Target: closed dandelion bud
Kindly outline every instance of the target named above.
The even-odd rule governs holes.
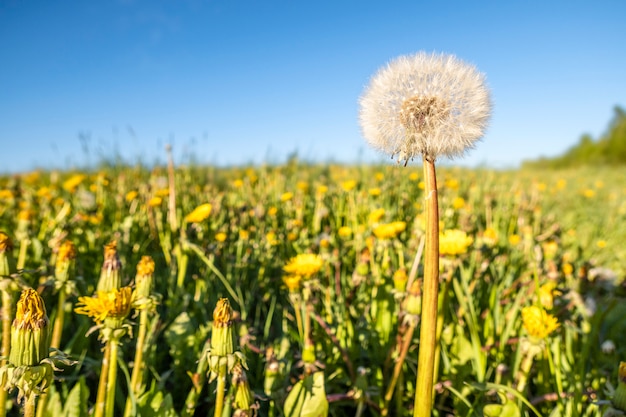
[[[626,411],[626,362],[620,362],[618,373],[618,379],[619,381],[618,386],[614,393],[612,400],[612,403],[614,407],[622,411]]]
[[[74,244],[68,240],[64,240],[59,247],[55,267],[55,277],[58,282],[64,283],[72,279],[72,278],[76,255],[76,250]]]
[[[153,260],[150,256],[143,256],[137,266],[137,274],[135,279],[136,283],[136,294],[138,299],[144,298],[148,298],[151,294],[153,283],[153,275],[155,268],[155,264]]]
[[[404,268],[397,270],[393,275],[393,279],[394,287],[396,291],[403,292],[406,290],[406,286],[408,279],[408,277]]]
[[[12,254],[13,247],[13,243],[10,237],[4,232],[0,232],[0,277],[9,277],[14,269],[14,264]]]
[[[280,364],[273,353],[269,357],[265,368],[264,377],[265,375],[264,384],[264,393],[269,396],[271,396],[273,392],[278,381],[278,377],[280,373]]]
[[[234,410],[249,411],[254,404],[254,397],[247,380],[247,377],[242,365],[238,363],[232,368],[232,384],[235,390],[233,405]]]
[[[38,365],[49,356],[49,348],[50,344],[49,331],[49,322],[43,300],[35,290],[29,288],[23,291],[17,304],[16,315],[11,327],[11,346],[9,358],[9,362],[16,367],[23,366],[33,366]]]
[[[211,351],[212,355],[221,356],[225,356],[233,354],[234,350],[233,329],[232,330],[233,325],[232,320],[233,314],[228,298],[221,298],[217,303],[216,307],[213,313],[213,327],[211,339]]]
[[[408,291],[407,296],[405,300],[405,309],[408,314],[413,315],[417,315],[421,314],[422,303],[421,302],[421,291],[419,281],[415,280],[412,284]]]
[[[117,245],[116,241],[113,241],[106,245],[105,244],[104,253],[104,261],[101,270],[100,278],[97,287],[97,291],[101,291],[108,292],[112,290],[118,290],[121,286],[121,274],[120,276],[121,264],[117,252]]]

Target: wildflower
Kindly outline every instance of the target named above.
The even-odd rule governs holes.
[[[439,251],[441,256],[449,255],[454,256],[466,253],[468,248],[473,242],[473,238],[469,236],[463,231],[456,229],[447,230],[439,234]]]
[[[399,162],[407,162],[419,154],[433,161],[440,155],[451,158],[460,156],[480,138],[489,118],[491,107],[489,95],[484,76],[473,67],[450,55],[421,53],[400,57],[390,63],[376,74],[360,100],[360,119],[364,137],[373,147],[398,158]]]
[[[86,177],[85,175],[81,174],[75,174],[68,179],[63,183],[62,188],[71,193],[73,193],[79,185],[83,182]]]
[[[370,224],[374,224],[380,221],[380,220],[385,214],[385,209],[383,208],[378,208],[370,213],[368,217],[368,220]]]
[[[256,407],[254,403],[254,394],[250,388],[244,368],[240,363],[237,363],[231,371],[232,375],[232,379],[231,381],[235,391],[232,405],[234,410],[233,416],[241,417],[246,416],[251,416]]]
[[[342,189],[347,192],[351,191],[352,190],[356,187],[357,183],[355,180],[347,180],[341,183],[341,185]]]
[[[376,188],[370,188],[368,191],[369,195],[375,197],[380,195],[381,193],[381,189],[378,187],[374,187]]]
[[[219,232],[215,234],[215,240],[218,242],[224,242],[227,238],[227,234],[223,232]]]
[[[153,207],[157,207],[161,205],[162,203],[162,198],[157,196],[153,197],[148,201],[148,206]]]
[[[276,216],[277,212],[278,212],[278,208],[274,206],[273,206],[269,208],[267,212],[268,216],[272,217]]]
[[[458,190],[459,188],[459,182],[457,179],[453,178],[447,178],[444,183],[446,188],[453,190]]]
[[[275,232],[271,231],[267,233],[265,237],[267,242],[270,246],[275,246],[279,244],[280,243]]]
[[[557,285],[553,280],[542,285],[539,289],[539,299],[540,303],[545,309],[550,310],[553,308],[554,302],[554,295],[559,295],[562,293],[556,289]]]
[[[226,298],[221,298],[218,301],[213,313],[213,327],[211,341],[211,354],[218,356],[226,356],[234,353],[233,324],[232,320],[233,316],[233,312],[231,308],[229,300]]]
[[[105,244],[104,253],[104,259],[99,280],[97,286],[97,291],[109,291],[113,289],[119,289],[121,286],[121,274],[120,276],[121,264],[117,252],[117,241],[113,241],[106,245]]]
[[[457,197],[452,201],[452,205],[455,210],[457,210],[461,209],[465,207],[465,202],[464,198],[460,197]]]
[[[352,234],[352,230],[351,228],[346,226],[341,226],[343,227],[340,227],[337,233],[342,238],[349,238]]]
[[[137,265],[137,270],[135,279],[136,287],[134,291],[132,303],[134,308],[141,309],[147,309],[155,305],[155,303],[151,296],[155,266],[154,260],[149,256],[143,256]]]
[[[589,198],[593,198],[595,195],[595,191],[592,189],[586,189],[582,192],[584,196],[584,197]]]
[[[596,242],[596,246],[601,249],[606,247],[607,246],[607,242],[604,240],[599,240]]]
[[[483,241],[487,246],[491,247],[495,246],[498,242],[498,233],[494,228],[490,227],[486,229],[485,229],[482,236],[483,240]]]
[[[10,200],[14,199],[14,196],[12,191],[7,189],[1,189],[0,192],[0,200]]]
[[[557,318],[545,312],[542,308],[533,305],[522,309],[522,313],[523,327],[532,338],[539,339],[544,339],[559,327],[559,324]]]
[[[127,192],[125,196],[126,203],[127,202],[131,202],[136,199],[137,195],[138,197],[138,192],[134,190],[130,190],[132,191]]]
[[[404,292],[406,288],[406,285],[408,281],[408,277],[406,271],[406,269],[402,268],[395,271],[392,278],[393,280],[394,285],[394,289],[399,292]]]
[[[396,237],[400,233],[405,230],[406,226],[405,222],[398,221],[386,224],[380,224],[374,228],[373,232],[376,237],[380,239],[391,239]]]
[[[155,191],[155,195],[162,198],[170,196],[169,195],[169,188],[160,188]]]
[[[626,411],[626,362],[620,362],[618,372],[618,386],[614,393],[612,400],[612,405],[616,408],[622,411]]]
[[[235,179],[232,184],[234,188],[239,188],[243,187],[244,183],[243,180],[239,179]]]
[[[290,275],[283,277],[283,281],[287,287],[290,292],[297,292],[300,288],[300,286],[301,276],[297,275]]]
[[[296,184],[296,188],[301,191],[303,192],[307,192],[309,188],[309,184],[307,182],[303,181],[298,181]]]
[[[513,235],[509,235],[508,239],[509,243],[511,246],[515,246],[520,243],[521,239],[521,237],[517,234],[511,234]]]
[[[76,256],[76,249],[73,243],[68,240],[64,240],[60,245],[58,251],[55,266],[55,287],[58,289],[67,284],[72,279],[73,273],[72,275]]]
[[[35,290],[28,288],[21,293],[17,306],[15,318],[11,326],[11,346],[8,363],[0,369],[0,385],[7,390],[18,388],[18,401],[32,398],[31,396],[44,393],[53,381],[53,366],[49,354],[50,341],[49,322],[43,300]]]
[[[322,195],[326,194],[328,190],[328,187],[325,185],[318,185],[316,189],[316,193],[321,196]]]
[[[293,193],[291,192],[286,192],[282,194],[280,198],[281,202],[285,202],[290,201],[293,197]]]
[[[548,260],[551,260],[555,258],[558,251],[559,246],[557,242],[553,240],[551,240],[542,244],[542,248],[544,253],[544,257]]]
[[[562,264],[561,269],[562,271],[565,276],[571,276],[573,272],[574,268],[571,263],[567,262],[566,262]]]
[[[301,276],[305,278],[309,278],[318,272],[319,272],[323,265],[323,260],[319,255],[313,254],[301,254],[291,258],[287,265],[282,268],[286,273]]]
[[[121,327],[123,320],[127,317],[130,312],[132,297],[132,290],[129,286],[118,289],[113,289],[109,291],[97,291],[95,296],[91,297],[84,296],[78,298],[78,302],[75,313],[89,316],[98,324],[106,322],[114,328]]]
[[[238,231],[239,235],[239,239],[241,240],[245,240],[249,239],[249,231],[242,229]]]
[[[210,214],[212,209],[212,204],[206,203],[198,206],[190,213],[185,216],[185,221],[189,223],[198,223],[202,222],[208,218]]]

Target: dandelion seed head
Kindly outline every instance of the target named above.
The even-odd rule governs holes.
[[[420,52],[414,55],[402,56],[392,61],[375,75],[360,99],[360,120],[363,136],[372,147],[397,158],[399,162],[407,162],[418,155],[433,160],[440,156],[451,158],[460,157],[482,137],[491,113],[491,100],[484,76],[473,67],[451,55]]]

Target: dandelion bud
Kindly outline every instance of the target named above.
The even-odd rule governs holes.
[[[76,255],[76,250],[74,244],[68,240],[64,240],[59,247],[55,267],[55,279],[61,283],[65,283],[72,278]]]
[[[13,247],[13,243],[10,237],[5,233],[0,231],[0,277],[6,277],[10,276],[14,268],[12,253]]]
[[[104,261],[101,270],[100,278],[97,287],[97,291],[103,291],[107,292],[115,289],[116,290],[121,287],[121,275],[120,277],[121,264],[117,252],[117,241],[113,241],[106,245],[105,244],[104,253]]]
[[[155,264],[153,260],[150,256],[143,256],[137,266],[137,274],[135,279],[136,283],[136,294],[138,299],[144,298],[148,298],[151,294],[153,282],[153,275],[155,268]]]
[[[420,285],[419,281],[415,280],[410,287],[405,301],[405,307],[407,314],[415,316],[421,314],[422,302],[421,292]]]
[[[233,407],[236,411],[245,412],[249,412],[254,405],[254,396],[249,386],[246,374],[241,364],[237,363],[231,371],[232,373],[232,385],[234,386],[235,392],[233,403]],[[241,414],[241,413],[237,415],[249,415],[245,413]]]
[[[394,289],[399,292],[403,292],[405,291],[408,278],[405,268],[401,268],[394,272],[393,277]]]
[[[614,407],[622,411],[626,411],[626,362],[620,362],[619,366],[618,375],[618,379],[619,381],[618,386],[614,393],[614,395],[612,399],[612,403]]]
[[[216,356],[221,356],[221,357],[233,354],[234,351],[233,326],[232,320],[233,314],[228,298],[221,298],[217,303],[216,307],[213,313],[213,327],[211,339],[211,353]]]
[[[29,288],[23,291],[17,304],[16,315],[12,324],[11,335],[11,346],[9,358],[9,362],[16,367],[23,366],[34,366],[38,364],[49,356],[50,339],[49,336],[49,322],[43,300],[35,290]]]

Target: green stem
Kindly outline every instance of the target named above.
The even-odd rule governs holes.
[[[203,354],[198,362],[197,368],[195,374],[192,375],[192,381],[193,385],[186,399],[184,408],[181,412],[181,417],[192,417],[195,411],[197,402],[206,381],[206,375],[208,367],[208,362],[207,355]],[[203,352],[206,352],[211,343],[207,340],[204,347]]]
[[[2,337],[1,356],[5,358],[9,357],[11,337],[11,327],[13,311],[13,299],[12,294],[8,291],[2,291]],[[6,409],[7,391],[3,389],[0,389],[0,417],[6,417]],[[4,366],[8,361],[4,359],[0,361],[0,365]]]
[[[226,363],[227,359],[224,357],[219,357],[220,364],[218,370],[217,382],[216,395],[216,402],[215,406],[214,417],[221,417],[224,405],[224,401],[226,382]]]
[[[104,417],[106,399],[107,385],[107,381],[109,366],[110,351],[111,351],[110,343],[106,343],[102,361],[102,363],[98,388],[96,401],[94,413],[94,417]]]
[[[388,414],[388,409],[389,403],[392,398],[396,384],[400,375],[401,371],[403,365],[410,345],[412,340],[415,328],[415,324],[411,322],[404,336],[399,357],[397,359],[394,368],[391,380],[385,395],[385,405],[380,414],[384,416]]]
[[[32,394],[29,394],[25,402],[23,412],[24,410],[24,417],[35,417],[36,413],[36,397],[34,393],[30,393]]]
[[[131,377],[130,388],[133,395],[129,395],[126,402],[125,412],[124,416],[130,416],[132,405],[132,398],[137,399],[140,395],[143,382],[143,359],[145,347],[144,348],[147,333],[148,323],[148,310],[145,309],[140,312],[139,328],[137,338],[134,364]]]
[[[414,405],[414,417],[431,417],[433,402],[433,385],[436,344],[436,333],[438,310],[439,270],[439,224],[436,173],[434,162],[425,157],[423,159],[425,186],[426,231],[424,273],[422,299],[422,309],[416,390]]]
[[[112,337],[108,344],[110,345],[108,377],[106,387],[106,408],[105,417],[114,417],[115,398],[117,371],[117,360],[119,343],[118,338]]]

